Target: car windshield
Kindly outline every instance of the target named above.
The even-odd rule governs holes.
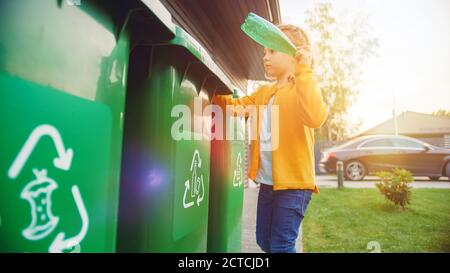
[[[341,149],[349,147],[356,143],[361,142],[361,140],[364,138],[358,138],[351,140],[335,147],[337,149]]]

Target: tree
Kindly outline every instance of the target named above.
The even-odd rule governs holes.
[[[449,117],[450,119],[450,111],[449,111],[442,109],[438,109],[438,110],[432,113],[434,115],[440,117]]]
[[[349,124],[347,114],[349,108],[355,100],[357,95],[363,66],[368,57],[375,55],[378,44],[377,39],[370,37],[367,27],[366,18],[360,17],[355,15],[345,18],[351,22],[348,26],[342,19],[338,19],[333,13],[334,12],[332,4],[328,2],[319,2],[313,9],[306,12],[306,17],[305,22],[307,27],[307,31],[313,38],[313,43],[314,69],[324,100],[328,107],[329,111],[329,117],[319,133],[319,139],[330,141],[334,143],[341,141],[355,132],[356,126],[360,125]]]

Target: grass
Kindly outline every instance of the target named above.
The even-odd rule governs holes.
[[[319,195],[314,195],[310,203],[302,225],[303,235],[304,252],[371,252],[367,249],[367,245],[371,240],[380,243],[381,252],[450,252],[450,189],[412,189],[411,203],[405,211],[396,207],[384,199],[377,189],[321,189]]]

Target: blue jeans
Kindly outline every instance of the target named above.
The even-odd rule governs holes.
[[[296,253],[295,247],[301,222],[305,214],[308,205],[311,199],[312,190],[282,190],[274,191],[272,186],[261,184],[258,197],[256,231],[256,237],[257,243],[264,252],[273,253]]]

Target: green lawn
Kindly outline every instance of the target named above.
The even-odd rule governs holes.
[[[450,252],[450,189],[413,189],[411,203],[408,209],[404,211],[387,202],[377,189],[321,189],[319,195],[314,194],[303,222],[303,236],[304,252],[369,252],[366,245],[371,241],[378,241],[382,252]]]

